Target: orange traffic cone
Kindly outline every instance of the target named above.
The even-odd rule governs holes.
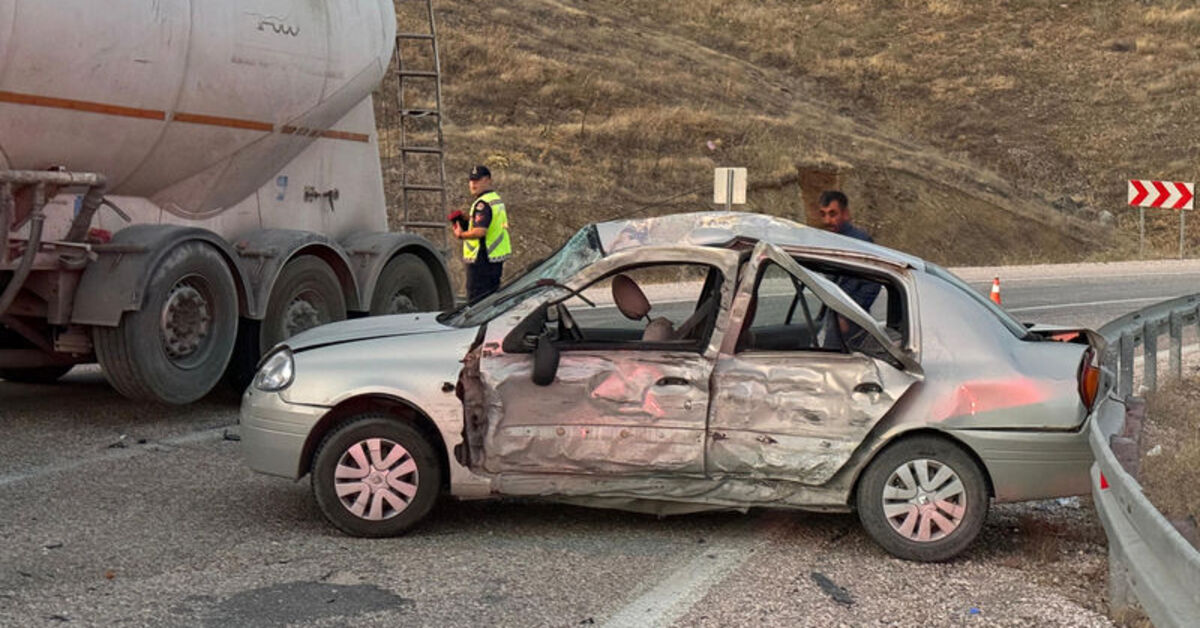
[[[1000,281],[998,277],[995,277],[992,286],[991,290],[990,295],[991,300],[997,304],[1001,304],[1000,287]]]

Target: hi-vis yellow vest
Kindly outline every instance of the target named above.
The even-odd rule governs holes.
[[[508,224],[505,206],[499,195],[493,191],[488,191],[481,195],[473,202],[471,207],[473,213],[475,204],[481,201],[488,203],[492,212],[492,217],[484,238],[488,259],[493,262],[502,261],[511,256],[512,252],[511,241],[508,230]],[[463,258],[466,263],[472,263],[477,259],[479,250],[479,239],[474,239],[464,240],[463,249]]]

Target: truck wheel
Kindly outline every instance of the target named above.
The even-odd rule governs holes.
[[[95,352],[107,379],[123,395],[130,398],[182,404],[197,400],[209,392],[220,379],[232,353],[237,330],[238,304],[234,279],[221,254],[207,243],[192,241],[175,246],[155,268],[147,289],[145,308],[125,313],[118,327],[95,327],[93,333]]]
[[[261,325],[259,348],[260,354],[264,354],[277,344],[301,332],[316,326],[346,319],[346,307],[340,281],[332,269],[320,258],[305,254],[287,263],[272,286],[265,315]]]
[[[315,499],[326,518],[342,531],[354,536],[373,537],[394,536],[403,533],[425,517],[432,508],[440,491],[442,471],[435,449],[424,435],[411,425],[382,414],[365,414],[354,418],[326,437],[317,450],[311,471],[311,483]]]
[[[369,311],[370,315],[377,315],[436,311],[440,309],[439,305],[437,285],[429,268],[420,258],[413,254],[401,253],[388,262],[382,270],[376,283]]]
[[[860,479],[857,494],[857,509],[861,523],[870,536],[891,554],[907,560],[935,562],[951,559],[970,545],[982,528],[989,505],[989,497],[983,474],[972,458],[959,447],[945,439],[931,436],[917,436],[900,441],[880,453],[870,464]]]
[[[0,369],[0,379],[15,383],[40,384],[49,384],[56,381],[72,369],[74,365],[61,365],[18,369],[20,368]]]

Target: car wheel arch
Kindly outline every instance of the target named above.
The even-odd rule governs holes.
[[[941,439],[957,447],[975,463],[983,478],[989,497],[994,498],[996,493],[990,470],[979,455],[973,449],[960,439],[951,434],[944,431],[931,428],[916,428],[895,435],[879,446],[870,456],[866,458],[856,467],[849,494],[847,496],[847,503],[851,505],[855,504],[857,499],[862,477],[871,462],[890,449],[899,445],[904,441],[919,437],[933,437]]]
[[[443,489],[448,487],[450,466],[446,445],[441,433],[432,419],[417,407],[406,400],[387,395],[367,395],[356,397],[343,401],[326,413],[309,432],[302,450],[295,479],[300,479],[311,472],[317,450],[328,435],[355,418],[365,413],[381,413],[399,422],[410,424],[418,429],[436,449],[443,479]]]

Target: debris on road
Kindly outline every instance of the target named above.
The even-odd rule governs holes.
[[[853,598],[846,589],[836,584],[822,573],[814,571],[811,576],[818,586],[836,602],[846,606],[852,606],[854,602]]]

